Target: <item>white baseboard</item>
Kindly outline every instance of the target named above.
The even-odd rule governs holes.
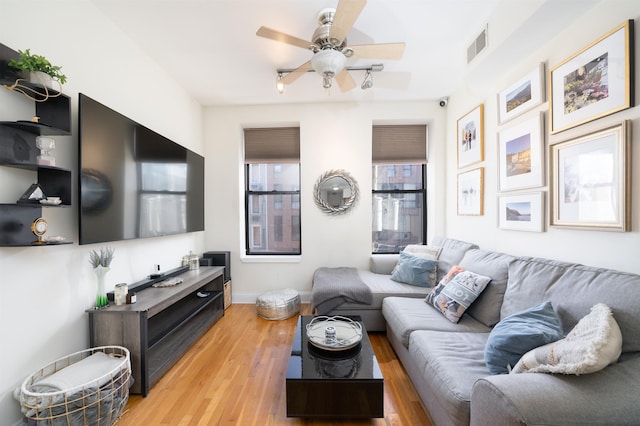
[[[238,293],[232,292],[232,304],[255,304],[258,297],[261,293]],[[301,299],[301,303],[309,303],[310,301],[311,294],[310,290],[305,292],[299,292]]]

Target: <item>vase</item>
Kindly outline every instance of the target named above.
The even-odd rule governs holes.
[[[31,83],[43,85],[41,86],[58,91],[61,91],[61,86],[59,82],[55,80],[49,75],[43,72],[37,71],[31,71],[29,75],[29,80]]]
[[[105,277],[107,273],[110,269],[109,267],[98,266],[94,268],[97,279],[97,293],[95,303],[95,308],[101,308],[107,306],[109,303],[106,292],[105,287]]]

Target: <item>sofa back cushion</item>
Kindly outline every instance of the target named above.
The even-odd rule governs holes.
[[[437,280],[438,282],[450,271],[452,267],[458,265],[468,250],[479,248],[476,244],[453,239],[446,238],[439,241],[441,249],[438,259],[438,275]]]
[[[466,312],[473,317],[487,326],[492,327],[500,321],[500,312],[507,285],[509,266],[516,258],[506,254],[478,249],[470,249],[465,254],[459,264],[462,268],[492,278],[489,284]]]
[[[381,274],[390,275],[397,264],[399,260],[399,254],[372,254],[370,258],[370,271],[377,274]]]
[[[640,275],[539,258],[524,257],[514,260],[510,265],[506,292],[501,310],[501,319],[505,317],[547,300],[551,301],[561,321],[563,330],[566,334],[576,325],[579,320],[590,312],[592,306],[602,303],[610,307],[622,333],[623,339],[622,353],[640,351],[640,279]]]

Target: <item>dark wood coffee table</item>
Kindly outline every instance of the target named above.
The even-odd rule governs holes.
[[[313,316],[300,316],[297,325],[286,378],[287,417],[379,418],[384,416],[384,388],[383,377],[364,326],[362,340],[358,346],[349,350],[332,352],[319,349],[309,343],[306,333],[306,326]],[[349,317],[354,320],[360,321],[360,317]]]

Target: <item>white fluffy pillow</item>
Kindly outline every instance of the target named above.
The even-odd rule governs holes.
[[[617,361],[621,353],[622,345],[622,337],[620,329],[614,318],[610,308],[604,304],[600,303],[593,306],[589,314],[582,318],[564,339],[541,346],[525,353],[512,370],[511,373],[523,373],[528,372],[573,374],[578,375],[596,372]]]
[[[403,251],[406,253],[411,254],[418,257],[421,257],[433,260],[437,260],[441,251],[441,247],[437,247],[429,245],[410,244],[405,247]]]

